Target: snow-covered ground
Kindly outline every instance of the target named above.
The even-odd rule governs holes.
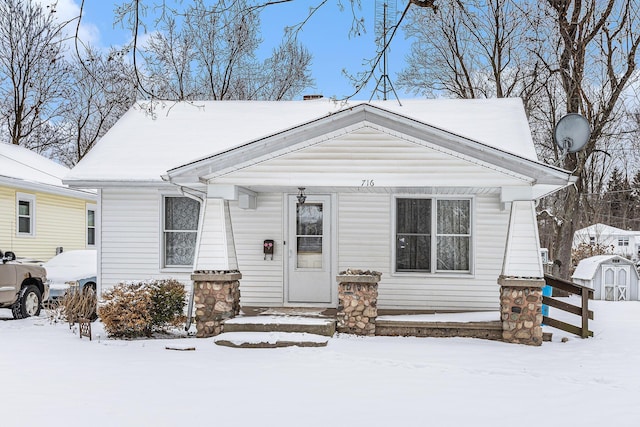
[[[136,340],[132,341],[106,339],[100,324],[94,324],[94,340],[81,339],[65,324],[50,324],[46,317],[10,321],[10,311],[0,309],[0,426],[180,426],[213,425],[254,426],[502,426],[637,426],[640,421],[640,302],[591,302],[596,318],[591,324],[595,338],[585,340],[548,328],[554,335],[553,342],[534,347],[460,338],[333,337],[326,348],[238,349],[216,346],[211,339]],[[167,351],[166,346],[196,347],[195,351]],[[559,342],[566,335],[570,341]]]

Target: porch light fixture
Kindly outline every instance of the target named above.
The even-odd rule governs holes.
[[[307,197],[305,193],[305,187],[298,187],[299,192],[297,196],[297,199],[300,204],[304,204],[305,202]]]

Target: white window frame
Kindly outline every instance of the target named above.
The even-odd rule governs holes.
[[[21,237],[35,237],[36,233],[35,231],[36,223],[36,197],[34,194],[22,193],[18,192],[16,195],[16,236]],[[20,229],[20,202],[25,202],[25,201],[29,203],[30,207],[30,213],[28,217],[29,218],[30,232],[21,232]]]
[[[392,233],[392,264],[391,268],[392,274],[400,276],[404,275],[419,276],[459,276],[468,277],[474,275],[475,259],[475,198],[471,196],[452,196],[448,195],[444,196],[432,195],[397,194],[392,196],[392,219],[391,223]],[[431,248],[430,271],[419,270],[413,271],[397,271],[397,264],[396,255],[397,235],[397,199],[431,199]],[[469,270],[441,270],[437,269],[437,237],[442,235],[437,233],[437,202],[439,201],[458,200],[465,200],[469,201],[470,209],[470,234],[466,235],[470,238],[469,245]]]
[[[160,256],[160,269],[164,272],[177,272],[190,271],[193,269],[197,256],[198,233],[203,219],[203,207],[202,203],[198,202],[200,206],[198,218],[198,224],[195,230],[166,230],[166,219],[165,215],[166,211],[166,198],[190,198],[180,193],[168,193],[166,194],[162,194],[160,198],[160,245],[161,249]],[[196,252],[192,264],[186,265],[168,265],[166,262],[166,243],[165,236],[167,232],[192,232],[196,234]]]
[[[86,246],[90,248],[95,248],[97,240],[97,204],[87,204],[85,212],[86,230],[85,236],[86,238]],[[89,241],[89,230],[92,228],[94,231],[94,242],[92,245]],[[94,225],[92,226],[89,225],[89,211],[93,211],[94,219]]]
[[[619,237],[618,238],[618,246],[621,247],[628,247],[629,245],[629,240],[630,240],[628,236],[621,236]]]

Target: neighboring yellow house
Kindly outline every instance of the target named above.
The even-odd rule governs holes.
[[[0,251],[14,251],[18,258],[29,258],[46,262],[61,250],[69,250],[91,248],[96,246],[96,193],[89,191],[71,189],[62,183],[62,178],[68,173],[69,169],[25,148],[5,143],[0,143]]]

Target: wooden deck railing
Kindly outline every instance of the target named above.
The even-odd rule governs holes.
[[[581,296],[581,306],[576,306],[547,296],[543,296],[543,304],[561,310],[568,312],[581,317],[581,326],[579,327],[543,315],[543,324],[563,330],[585,338],[593,336],[593,332],[588,330],[588,323],[589,319],[593,320],[593,311],[588,309],[588,303],[589,299],[593,299],[593,289],[549,275],[545,275],[545,281],[548,286],[573,294]]]

